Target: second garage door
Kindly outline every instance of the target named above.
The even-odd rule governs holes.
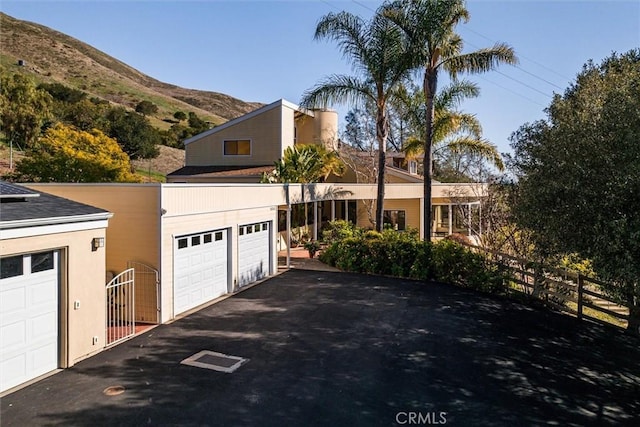
[[[228,292],[228,230],[214,230],[175,238],[174,245],[174,314],[177,315],[213,299]]]
[[[239,226],[238,237],[238,278],[239,286],[244,286],[268,276],[271,272],[271,231],[270,222],[257,223]]]

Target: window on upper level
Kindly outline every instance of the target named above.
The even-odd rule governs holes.
[[[246,156],[251,155],[251,140],[224,140],[224,156]]]
[[[408,163],[408,169],[409,173],[413,174],[417,174],[418,173],[417,166],[418,166],[416,161],[412,160],[411,159]]]

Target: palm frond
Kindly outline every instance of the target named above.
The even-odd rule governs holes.
[[[355,104],[369,100],[376,101],[375,93],[370,82],[364,81],[354,77],[343,75],[330,75],[310,89],[304,92],[300,104],[301,107],[310,109],[317,108],[326,108],[331,104]]]
[[[504,164],[496,146],[485,139],[479,139],[471,136],[465,135],[453,138],[444,142],[443,147],[455,153],[467,153],[476,155],[492,164],[501,171],[504,169]]]
[[[485,48],[469,53],[447,58],[444,62],[445,69],[455,78],[457,74],[465,72],[474,74],[489,71],[495,69],[498,65],[502,63],[514,65],[519,62],[512,47],[503,43],[497,43],[491,48]]]

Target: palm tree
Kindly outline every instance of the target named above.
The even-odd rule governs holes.
[[[433,176],[432,157],[432,150],[434,139],[434,116],[435,98],[437,91],[438,73],[442,68],[454,79],[461,73],[481,73],[495,69],[500,63],[515,64],[517,60],[513,48],[503,43],[496,43],[493,47],[480,49],[469,53],[463,53],[463,40],[455,31],[455,27],[462,21],[467,22],[470,16],[463,0],[396,0],[382,6],[382,14],[397,25],[403,32],[414,60],[413,69],[424,69],[422,89],[425,99],[424,180],[424,221],[425,239],[431,239],[431,188]]]
[[[479,89],[476,84],[463,80],[453,82],[440,90],[436,95],[434,101],[434,130],[432,147],[434,159],[450,154],[459,155],[468,154],[488,162],[499,170],[503,170],[504,166],[500,155],[495,145],[482,137],[482,127],[476,116],[472,114],[462,112],[456,109],[465,98],[478,97]],[[424,154],[425,128],[424,129],[425,103],[424,93],[417,86],[406,90],[400,91],[400,95],[396,102],[400,103],[405,114],[404,118],[410,128],[410,135],[403,145],[403,150],[409,158]]]
[[[344,172],[345,166],[335,151],[328,150],[323,146],[315,144],[305,144],[286,148],[284,152],[283,158],[275,162],[274,167],[274,171],[270,174],[264,174],[262,178],[262,182],[267,183],[272,183],[276,182],[285,183],[295,183],[306,184],[324,181],[331,175],[341,176]],[[307,206],[305,202],[304,207],[304,214],[305,230],[307,229],[308,221]],[[304,185],[301,190],[302,192],[302,198],[304,201]]]
[[[337,14],[331,13],[321,18],[315,32],[315,39],[325,38],[336,41],[343,54],[353,66],[357,76],[331,75],[303,94],[301,105],[310,108],[336,103],[365,104],[370,101],[376,108],[376,136],[378,147],[377,200],[375,226],[381,232],[383,224],[385,182],[386,147],[389,130],[387,104],[394,89],[405,77],[409,68],[409,59],[402,41],[402,33],[398,27],[378,13],[369,21],[363,21],[361,18],[347,12],[341,12]]]

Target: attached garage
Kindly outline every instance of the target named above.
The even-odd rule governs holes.
[[[59,258],[57,250],[0,258],[0,391],[6,390],[54,370],[59,367]]]
[[[263,222],[244,225],[239,226],[238,233],[238,283],[240,287],[247,285],[263,278],[271,274],[272,244],[272,229],[270,221]]]
[[[229,238],[227,229],[221,229],[180,236],[174,239],[174,316],[212,300],[217,297],[228,293],[228,266]]]

